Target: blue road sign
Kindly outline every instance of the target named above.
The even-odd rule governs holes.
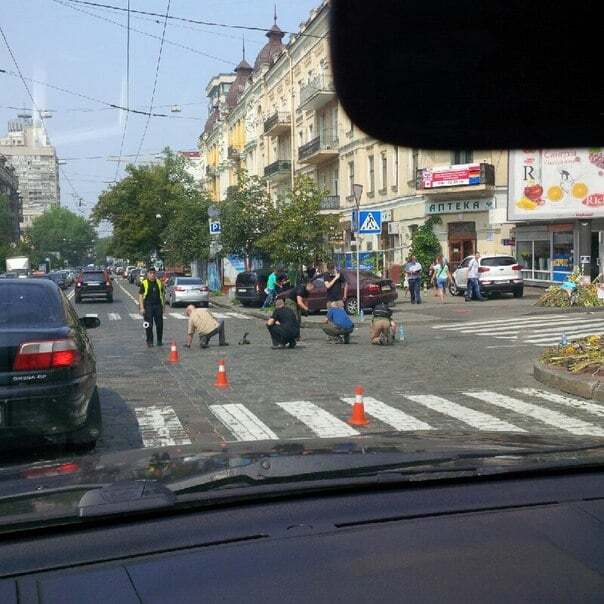
[[[209,226],[210,234],[215,235],[217,235],[221,233],[221,225],[220,221],[212,220],[209,221]]]
[[[379,234],[382,230],[381,223],[382,225],[382,216],[380,210],[361,210],[359,213],[359,228],[358,232],[361,234]]]

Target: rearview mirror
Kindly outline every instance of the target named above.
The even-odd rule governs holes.
[[[101,323],[99,318],[95,316],[85,316],[79,318],[79,324],[87,329],[91,329],[99,327]]]

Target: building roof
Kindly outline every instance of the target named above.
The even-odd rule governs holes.
[[[285,34],[283,32],[277,25],[275,15],[275,21],[272,27],[267,31],[266,35],[269,40],[265,46],[261,49],[256,58],[254,66],[254,71],[258,71],[264,65],[270,66],[274,63],[285,47],[282,41]]]
[[[235,69],[236,77],[229,90],[226,97],[226,104],[229,109],[233,108],[236,106],[239,99],[245,88],[245,85],[249,77],[253,70],[244,57]]]

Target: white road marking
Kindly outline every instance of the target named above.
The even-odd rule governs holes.
[[[121,320],[121,318],[120,314],[116,313],[108,313],[108,316],[109,320]]]
[[[189,319],[185,315],[173,312],[169,313],[169,316],[178,319]]]
[[[464,395],[531,417],[551,426],[561,429],[576,435],[581,435],[604,436],[604,429],[598,427],[594,425],[572,417],[515,398],[489,391],[475,391],[473,392],[463,392]]]
[[[403,431],[432,430],[430,425],[400,410],[386,404],[372,397],[364,396],[363,400],[366,413],[397,430]],[[355,397],[351,398],[342,398],[343,401],[351,405],[355,403]]]
[[[537,345],[543,345],[545,346],[559,343],[561,338],[562,332],[566,334],[568,339],[571,340],[579,339],[591,335],[599,335],[604,333],[604,328],[594,328],[576,332],[568,332],[561,329],[558,334],[554,336],[540,337],[537,336],[525,339],[526,341]]]
[[[539,332],[546,331],[554,331],[561,326],[584,326],[604,323],[595,319],[586,319],[578,320],[569,318],[564,320],[555,321],[544,323],[536,323],[526,324],[520,323],[516,326],[511,326],[491,328],[472,329],[462,330],[456,330],[460,333],[487,334],[490,335],[500,333],[513,333],[531,331]]]
[[[123,292],[138,306],[139,305],[139,301],[123,287],[121,283],[118,283],[118,285]]]
[[[129,313],[130,318],[134,320],[142,320],[143,318],[144,317],[140,314],[134,313]]]
[[[216,318],[221,319],[226,319],[227,317],[227,315],[219,312],[216,312],[212,311],[212,315]]]
[[[517,348],[529,346],[529,344],[510,344],[506,345],[494,345],[484,347],[487,349],[494,349],[513,348]],[[512,339],[510,338],[497,338],[500,339]]]
[[[241,319],[248,320],[252,319],[252,317],[240,313],[232,312],[227,312],[226,314],[230,317]]]
[[[140,428],[142,440],[145,447],[158,447],[176,445],[187,445],[191,444],[191,440],[184,429],[173,408],[169,406],[151,406],[147,407],[139,407],[134,410]]]
[[[526,431],[512,424],[495,417],[455,403],[439,396],[427,395],[404,395],[409,399],[432,410],[454,418],[479,430],[492,431],[519,432],[524,432]]]
[[[581,410],[604,418],[604,406],[589,401],[581,400],[533,388],[518,388],[514,390],[522,394],[537,397],[552,402],[572,408]]]
[[[534,336],[547,335],[555,333],[571,333],[579,331],[584,331],[588,329],[604,329],[604,320],[601,321],[579,322],[573,322],[575,323],[557,325],[543,329],[538,329],[532,330],[531,337]]]
[[[526,318],[505,319],[485,321],[461,322],[446,324],[433,325],[431,329],[457,330],[462,329],[466,329],[471,326],[474,326],[478,328],[481,326],[490,326],[495,327],[499,325],[503,326],[507,324],[516,324],[520,322],[527,323],[546,321],[551,321],[568,318],[568,313],[563,315],[547,315],[543,316]]]
[[[70,300],[74,297],[75,293],[75,290],[73,290],[67,294],[67,298]]]
[[[226,404],[224,405],[210,405],[209,409],[233,434],[238,441],[274,440],[278,440],[278,436],[254,414],[250,411],[242,404]]]
[[[277,405],[309,427],[318,437],[323,438],[341,437],[358,436],[359,432],[338,418],[309,401],[278,402]]]

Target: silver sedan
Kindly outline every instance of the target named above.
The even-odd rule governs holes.
[[[183,277],[177,276],[170,278],[166,286],[166,294],[167,304],[173,307],[181,304],[185,305],[192,304],[208,307],[209,303],[209,289],[206,283],[202,279],[194,277]]]

